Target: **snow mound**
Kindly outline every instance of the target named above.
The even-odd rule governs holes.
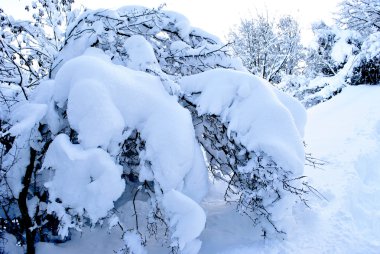
[[[123,237],[123,239],[126,244],[130,250],[133,254],[147,254],[147,252],[141,244],[141,242],[140,235],[136,232],[126,232]]]
[[[372,59],[379,58],[380,56],[380,32],[378,32],[371,34],[363,43],[362,47],[362,51],[361,55],[365,55],[364,56],[368,61]]]
[[[124,128],[124,120],[119,110],[116,108],[108,91],[101,82],[93,79],[84,79],[76,81],[75,83],[70,91],[68,98],[68,104],[67,109],[68,119],[72,128],[78,131],[78,137],[83,147],[88,148],[101,146],[102,147],[107,148],[111,141],[118,138],[121,134]]]
[[[28,130],[30,131],[44,116],[47,110],[47,106],[45,104],[29,103],[23,103],[25,104],[18,105],[12,113],[12,118],[13,125],[9,132],[14,136],[19,135]]]
[[[274,161],[284,168],[292,170],[297,175],[302,174],[304,161],[304,150],[302,137],[303,133],[303,129],[306,121],[306,113],[302,105],[294,99],[287,96],[276,90],[268,83],[262,79],[247,73],[231,70],[219,69],[215,69],[195,75],[182,78],[179,83],[185,94],[199,94],[193,102],[197,105],[198,114],[212,114],[219,115],[224,123],[228,123],[228,133],[234,132],[241,143],[250,151],[263,151],[272,157]]]
[[[56,208],[61,206],[74,210],[77,214],[82,215],[86,213],[93,223],[106,216],[108,211],[114,207],[113,202],[117,200],[123,192],[125,187],[125,182],[121,179],[122,167],[114,163],[112,158],[102,149],[95,148],[84,150],[81,145],[73,145],[65,134],[61,134],[57,136],[49,147],[44,163],[44,168],[52,168],[54,171],[54,176],[51,181],[44,184],[49,190],[49,197],[52,202],[50,205],[50,212],[55,212],[58,216],[62,209]]]
[[[90,48],[84,55],[69,61],[58,72],[55,80],[56,86],[53,98],[61,108],[67,103],[69,124],[78,132],[80,143],[87,148],[102,146],[106,150],[111,145],[120,142],[124,130],[131,129],[137,129],[146,143],[146,149],[145,158],[151,162],[154,177],[164,192],[182,187],[185,176],[193,169],[196,141],[190,114],[178,104],[175,98],[168,95],[159,79],[149,74],[132,70],[121,66],[115,65],[99,50]],[[198,188],[203,189],[207,187],[207,180],[200,180]],[[205,166],[198,163],[196,170],[206,170]]]
[[[135,35],[130,37],[126,40],[124,45],[127,50],[128,57],[128,61],[127,66],[134,70],[139,70],[143,71],[152,68],[156,69],[160,69],[153,49],[149,42],[141,35]]]
[[[379,106],[380,86],[348,86],[338,96],[309,110],[309,121],[307,127],[306,139],[312,153],[318,158],[328,161],[323,170],[306,167],[306,174],[310,176],[313,185],[326,197],[328,201],[313,205],[314,214],[318,214],[318,221],[312,231],[308,230],[306,235],[306,227],[299,234],[304,236],[304,251],[294,251],[316,253],[318,252],[306,251],[313,248],[320,253],[334,252],[339,253],[379,253],[380,245],[380,220],[379,205],[380,189],[378,184],[380,180],[379,168],[380,136],[379,128],[380,124],[380,114],[378,110]]]
[[[176,241],[177,241],[180,249],[183,253],[194,254],[198,253],[201,246],[201,242],[196,239],[201,233],[205,226],[206,220],[206,216],[202,208],[196,203],[192,200],[186,196],[175,190],[171,190],[164,195],[162,202],[163,206],[165,210],[169,216],[170,220],[170,226],[174,232],[171,237]]]

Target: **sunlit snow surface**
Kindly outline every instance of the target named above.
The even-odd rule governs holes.
[[[308,112],[309,121],[306,130],[306,138],[308,149],[314,156],[329,162],[321,168],[307,167],[305,173],[309,178],[309,182],[320,191],[324,198],[311,197],[309,203],[311,209],[300,206],[293,207],[294,222],[288,225],[288,232],[284,239],[265,239],[258,237],[247,218],[236,214],[234,207],[225,205],[220,194],[220,188],[224,187],[215,185],[203,204],[207,217],[206,227],[200,238],[203,242],[200,253],[234,253],[238,254],[257,253],[379,253],[380,247],[380,104],[380,87],[359,86],[346,88],[341,94],[329,101],[312,108]],[[107,234],[105,230],[97,232],[86,232],[74,236],[73,240],[58,247],[42,243],[38,244],[38,253],[96,253],[110,253],[122,244],[116,240],[117,234]],[[168,249],[155,246],[148,249],[148,253],[167,253]],[[98,244],[101,238],[102,244]]]

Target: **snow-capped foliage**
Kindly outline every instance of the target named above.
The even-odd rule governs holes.
[[[178,245],[179,249],[184,253],[198,253],[201,246],[201,242],[196,239],[201,233],[205,226],[206,221],[206,217],[205,213],[201,207],[191,199],[177,191],[171,190],[165,194],[162,200],[163,208],[168,217],[169,224],[172,230],[173,230],[172,237],[175,241],[174,242],[174,246]]]
[[[228,70],[217,69],[186,77],[180,80],[181,87],[186,95],[194,95],[189,99],[196,105],[197,115],[209,114],[219,116],[222,123],[226,124],[228,136],[245,147],[247,152],[260,150],[272,157],[280,167],[286,168],[290,168],[298,175],[302,174],[305,155],[302,142],[302,136],[304,126],[306,122],[306,117],[305,112],[300,104],[293,99],[296,106],[294,111],[283,101],[279,98],[271,85],[262,79],[243,72]],[[297,127],[295,119],[300,120]],[[242,172],[247,170],[241,168]],[[281,121],[281,125],[277,124]]]
[[[281,220],[297,198],[304,200],[302,195],[307,192],[299,180],[303,173],[304,154],[302,138],[306,119],[304,108],[295,100],[274,88],[267,82],[248,73],[238,59],[229,55],[230,49],[216,38],[201,30],[191,27],[187,19],[178,13],[133,6],[112,11],[108,10],[86,11],[74,17],[65,1],[43,5],[46,11],[55,17],[60,10],[60,4],[65,5],[65,24],[62,31],[54,31],[55,43],[43,66],[29,65],[46,74],[35,76],[32,69],[9,56],[1,67],[11,70],[0,75],[2,95],[1,107],[7,110],[1,116],[1,156],[2,160],[1,181],[1,201],[11,213],[2,210],[0,217],[7,218],[8,232],[15,235],[22,244],[26,243],[28,253],[33,253],[35,241],[68,241],[75,230],[85,230],[88,226],[99,230],[102,224],[108,222],[110,230],[116,228],[125,245],[122,249],[115,247],[115,252],[145,253],[144,245],[159,244],[182,253],[198,253],[202,243],[198,238],[205,228],[207,217],[200,203],[208,191],[210,177],[215,180],[228,182],[225,199],[237,204],[238,211],[249,216],[265,235],[271,232],[285,232]],[[51,39],[54,18],[47,30],[38,30],[44,35],[34,45],[35,52]],[[9,40],[1,52],[9,52],[14,41]],[[17,57],[26,57],[29,53],[15,48]],[[43,20],[37,17],[34,21],[42,26]],[[22,78],[33,76],[28,82]],[[32,39],[38,36],[31,33]]]
[[[313,29],[315,37],[308,50],[308,57],[306,61],[305,76],[291,77],[286,78],[278,87],[298,98],[306,107],[310,107],[324,101],[328,100],[337,94],[341,92],[346,85],[354,84],[358,84],[356,71],[361,55],[361,49],[363,41],[363,37],[358,32],[349,30],[342,30],[336,27],[329,27],[324,22],[314,24]]]
[[[90,49],[82,56],[69,61],[61,68],[56,77],[56,86],[54,98],[58,105],[63,107],[67,102],[67,116],[69,124],[78,134],[78,140],[84,148],[100,147],[111,152],[120,150],[119,144],[128,138],[128,131],[123,135],[123,130],[137,130],[145,142],[144,164],[150,164],[145,169],[147,176],[147,180],[140,176],[140,181],[152,181],[151,174],[156,179],[159,186],[164,192],[178,188],[183,184],[184,177],[189,174],[191,170],[205,170],[204,166],[199,169],[193,169],[193,163],[199,160],[194,157],[200,155],[195,147],[194,131],[189,113],[178,104],[175,97],[168,95],[158,77],[141,72],[137,72],[124,67],[115,65],[99,50]],[[205,179],[201,179],[198,185],[200,192],[206,187]],[[197,195],[189,193],[190,196]]]
[[[380,31],[380,4],[378,0],[344,0],[340,2],[338,15],[337,22],[342,28],[347,29],[354,30],[359,32],[365,36],[367,36],[375,32]]]
[[[362,53],[365,57],[367,61],[371,61],[370,60],[375,58],[379,58],[380,54],[380,32],[376,32],[378,33],[371,34],[363,43],[362,46],[362,50],[361,55]]]
[[[355,85],[361,84],[365,84],[376,85],[380,82],[380,32],[376,32],[368,36],[362,45],[361,51],[357,59],[354,64],[353,74],[351,79],[351,83]]]
[[[39,0],[32,3],[24,8],[32,14],[32,21],[26,20],[15,20],[10,16],[0,11],[0,34],[1,38],[0,43],[0,54],[1,58],[0,67],[1,78],[0,82],[16,84],[22,89],[24,96],[27,96],[25,88],[37,85],[40,80],[50,75],[52,62],[58,53],[62,48],[65,40],[64,31],[69,23],[73,22],[75,16],[75,12],[71,12],[71,5],[74,0]]]
[[[334,45],[331,50],[331,58],[338,64],[346,63],[349,57],[354,54],[357,54],[358,50],[359,50],[358,45],[361,41],[362,39],[360,35],[356,32],[348,30],[335,30],[334,32],[336,35],[335,41]]]
[[[336,74],[344,65],[352,55],[357,55],[360,49],[360,46],[362,42],[362,37],[358,32],[347,30],[342,30],[336,27],[329,27],[323,22],[313,24],[314,39],[311,44],[308,54],[307,67],[306,71],[308,76],[313,77],[317,76],[321,74],[324,76],[331,76]]]
[[[198,140],[206,152],[210,170],[216,178],[229,182],[225,195],[226,200],[235,202],[238,197],[238,211],[249,216],[256,225],[260,225],[264,234],[273,231],[282,232],[286,229],[275,227],[272,215],[273,204],[282,199],[288,199],[287,191],[300,195],[306,191],[301,186],[289,184],[302,174],[304,156],[302,139],[303,129],[306,119],[303,107],[294,99],[275,89],[267,82],[246,72],[216,69],[199,74],[182,78],[180,84],[185,94],[185,106],[192,112]],[[285,211],[277,211],[276,214],[280,214]],[[291,168],[292,172],[285,170]],[[258,219],[262,217],[267,220]]]
[[[113,202],[119,198],[124,190],[125,186],[124,181],[119,177],[122,173],[122,167],[115,164],[111,157],[102,149],[95,148],[89,149],[85,149],[79,144],[75,145],[71,143],[69,137],[64,134],[60,134],[52,142],[46,154],[43,167],[50,168],[53,172],[53,178],[44,184],[48,189],[50,202],[48,205],[48,213],[54,214],[61,219],[59,233],[63,237],[68,236],[68,228],[76,226],[72,218],[88,217],[92,223],[96,223],[99,219],[107,216],[107,212],[113,208]],[[83,222],[78,222],[79,225]]]

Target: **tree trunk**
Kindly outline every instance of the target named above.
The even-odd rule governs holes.
[[[35,248],[34,244],[35,236],[35,231],[30,229],[33,225],[30,217],[28,212],[27,201],[28,192],[32,178],[32,174],[34,170],[34,165],[36,157],[36,151],[32,148],[30,148],[30,160],[29,164],[26,168],[26,171],[22,182],[24,186],[22,190],[19,195],[18,202],[19,209],[20,209],[22,225],[25,231],[26,239],[27,254],[35,254]]]

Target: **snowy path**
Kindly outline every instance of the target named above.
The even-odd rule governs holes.
[[[298,207],[293,209],[295,219],[294,223],[290,224],[286,240],[263,240],[253,236],[248,226],[249,222],[238,216],[232,214],[231,209],[221,208],[212,205],[208,210],[208,226],[202,236],[203,244],[202,253],[331,253],[380,253],[380,87],[361,87],[348,87],[340,95],[329,101],[310,109],[306,135],[308,150],[315,157],[328,161],[323,169],[305,168],[305,175],[309,176],[309,182],[321,192],[327,200],[310,199],[311,210]]]
[[[306,247],[312,246],[318,243],[320,253],[380,253],[380,87],[366,87],[349,87],[339,96],[310,110],[306,139],[310,146],[310,151],[316,156],[329,162],[323,170],[307,169],[305,173],[313,180],[313,185],[323,192],[329,201],[319,205],[315,204],[315,213],[319,214],[319,229],[312,233],[305,239]]]

